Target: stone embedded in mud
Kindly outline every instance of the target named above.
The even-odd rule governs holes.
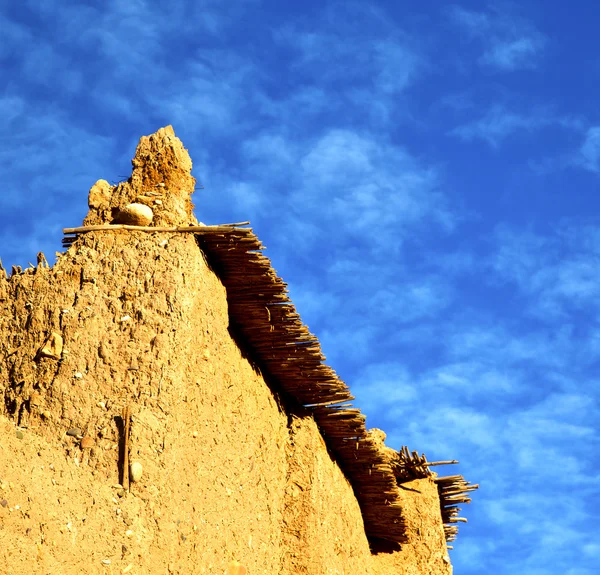
[[[120,224],[142,226],[147,226],[152,222],[153,216],[153,212],[151,208],[143,204],[137,203],[131,203],[120,209],[113,223]]]
[[[80,444],[81,449],[86,449],[91,448],[95,446],[95,441],[89,436],[85,436],[81,439]]]
[[[246,575],[247,571],[245,566],[236,561],[232,561],[229,565],[227,571],[227,575]]]
[[[82,433],[81,429],[77,428],[70,428],[66,433],[66,435],[73,437],[79,437],[83,434]]]
[[[136,482],[140,481],[141,478],[143,473],[143,468],[141,463],[136,461],[130,464],[130,477],[131,481]]]
[[[42,402],[42,398],[40,393],[36,391],[35,391],[31,394],[30,399],[30,405],[33,407],[38,407]]]
[[[61,359],[63,348],[63,339],[61,335],[55,332],[52,332],[42,347],[39,352],[39,357],[45,357],[55,359]]]

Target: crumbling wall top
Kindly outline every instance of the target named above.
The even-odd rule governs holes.
[[[195,188],[195,179],[191,174],[192,162],[188,152],[174,132],[172,126],[167,126],[150,135],[141,137],[132,161],[133,169],[130,179],[113,186],[105,180],[98,180],[91,189],[88,198],[89,211],[84,221],[84,225],[94,225],[118,223],[121,210],[132,203],[146,206],[152,210],[152,225],[196,225],[197,221],[193,213],[191,198]]]

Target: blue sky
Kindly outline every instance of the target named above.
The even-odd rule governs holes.
[[[4,183],[0,201],[0,255],[6,267],[28,264],[40,249],[50,255],[60,249],[61,227],[78,225],[87,211],[87,190],[100,177],[116,183],[131,173],[130,161],[139,137],[171,123],[193,157],[195,178],[206,188],[195,195],[197,217],[208,224],[251,220],[307,325],[319,336],[329,362],[349,384],[371,427],[385,428],[393,448],[406,444],[434,459],[458,458],[465,478],[480,485],[452,553],[456,574],[600,574],[599,499],[600,227],[600,115],[597,104],[600,75],[598,23],[600,10],[594,2],[525,1],[521,2],[382,2],[181,1],[75,2],[1,1],[0,167]]]

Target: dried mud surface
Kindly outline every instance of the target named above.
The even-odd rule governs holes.
[[[29,461],[31,454],[11,457],[22,464],[20,482],[33,480],[33,466],[57,466],[62,454],[63,482],[76,500],[99,491],[95,503],[73,505],[80,513],[40,519],[51,532],[59,533],[72,523],[68,539],[76,556],[93,570],[97,557],[111,559],[111,566],[120,565],[120,545],[126,544],[140,573],[190,573],[217,572],[228,558],[260,555],[268,571],[277,571],[281,562],[280,526],[285,475],[273,484],[274,470],[285,468],[287,418],[260,376],[244,358],[227,331],[227,315],[224,289],[208,268],[192,236],[158,237],[143,234],[86,236],[83,245],[73,246],[52,269],[42,268],[12,278],[3,288],[10,293],[3,305],[0,348],[5,356],[0,379],[7,415],[24,430],[17,447],[26,445],[28,437],[45,441],[56,462]],[[113,486],[119,483],[119,418],[126,403],[132,406],[131,459],[141,461],[145,474],[125,497],[119,498]],[[47,546],[46,558],[52,562],[53,548],[40,533],[36,538],[18,537],[0,553],[12,548],[9,564],[15,573],[31,572],[32,547]],[[65,343],[61,359],[38,358],[38,351],[48,334],[60,333]],[[77,439],[65,434],[76,428],[95,442],[93,448],[81,450]],[[24,488],[31,500],[48,490],[36,482]],[[82,571],[65,571],[64,548],[57,540],[61,573]],[[62,510],[70,506],[66,492],[56,505]],[[19,513],[32,512],[25,501]],[[100,495],[110,487],[111,497]],[[98,558],[98,573],[105,569]],[[10,476],[10,467],[1,473]]]

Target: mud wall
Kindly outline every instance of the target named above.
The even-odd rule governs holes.
[[[230,560],[241,561],[251,574],[334,573],[450,573],[435,486],[424,479],[407,492],[406,505],[411,523],[409,545],[373,553],[365,536],[360,510],[350,485],[329,453],[313,420],[292,404],[284,404],[228,330],[226,293],[190,234],[93,232],[82,236],[50,269],[42,263],[6,280],[0,272],[0,438],[0,565],[8,565],[8,573],[225,573]],[[126,492],[119,485],[120,415],[127,404],[132,409],[131,458],[143,464],[143,477]]]

